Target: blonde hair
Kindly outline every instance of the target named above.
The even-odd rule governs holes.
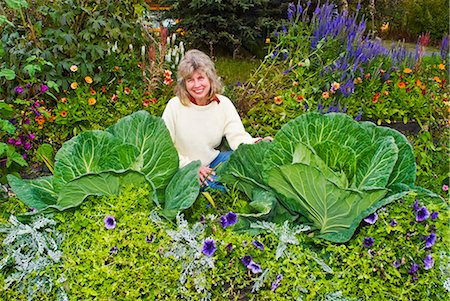
[[[221,82],[218,76],[213,62],[208,55],[199,50],[193,49],[186,52],[178,67],[177,74],[177,84],[174,90],[176,96],[178,96],[180,100],[183,105],[189,105],[190,101],[189,99],[190,95],[186,88],[186,80],[192,77],[193,73],[196,71],[200,71],[206,74],[210,82],[210,86],[211,86],[208,97],[210,99],[214,98],[217,94],[221,94],[223,90]]]

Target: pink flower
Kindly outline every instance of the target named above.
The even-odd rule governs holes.
[[[442,187],[443,191],[448,191],[449,188],[448,185],[444,184]]]

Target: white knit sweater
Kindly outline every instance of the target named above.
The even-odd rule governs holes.
[[[217,95],[220,103],[214,101],[205,106],[199,106],[191,103],[187,106],[183,105],[177,97],[172,98],[168,103],[163,113],[162,117],[169,131],[180,158],[180,168],[195,160],[200,160],[203,166],[208,166],[220,152],[214,148],[219,146],[223,137],[225,136],[232,150],[235,150],[241,143],[245,143],[249,144],[254,143],[256,139],[251,137],[245,130],[240,118],[233,104],[230,99],[222,95]]]

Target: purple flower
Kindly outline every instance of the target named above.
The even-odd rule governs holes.
[[[247,268],[251,270],[251,272],[255,274],[263,272],[262,271],[261,267],[260,265],[256,263],[252,260],[247,267]]]
[[[394,267],[399,268],[401,264],[400,263],[398,260],[395,260],[394,264],[393,262]]]
[[[19,146],[22,145],[22,141],[18,139],[18,140],[15,141],[15,146]]]
[[[31,140],[33,140],[35,137],[35,135],[31,133],[28,134],[28,139]]]
[[[227,220],[225,216],[221,216],[220,219],[220,221],[219,222],[222,227],[222,228],[226,228],[228,225],[228,224]]]
[[[47,85],[43,84],[41,86],[41,93],[42,93],[46,92],[49,88]]]
[[[23,146],[25,150],[29,150],[31,147],[31,143],[29,142],[25,142]]]
[[[371,214],[365,218],[364,217],[364,221],[368,223],[369,224],[373,225],[377,220],[378,218],[378,214],[375,212]]]
[[[424,261],[424,269],[427,270],[431,269],[434,265],[434,260],[431,254],[429,254],[425,256]]]
[[[233,248],[233,244],[232,243],[228,243],[226,246],[227,250],[230,252],[231,252]]]
[[[433,212],[431,215],[431,219],[434,220],[438,217],[439,213],[440,212]]]
[[[203,215],[201,215],[200,219],[200,223],[203,224],[205,223],[205,216]]]
[[[206,239],[204,242],[203,246],[202,251],[206,256],[211,256],[215,253],[216,249],[216,245],[214,240],[212,239]]]
[[[421,222],[428,218],[430,215],[429,211],[428,210],[425,206],[422,206],[416,213],[416,220],[417,222]]]
[[[274,291],[277,289],[280,283],[283,278],[282,274],[278,274],[276,280],[272,283],[271,290]]]
[[[24,88],[21,86],[16,86],[15,89],[14,89],[17,94],[20,94],[24,92]]]
[[[233,225],[237,223],[237,217],[236,213],[235,213],[231,211],[229,211],[226,215],[226,217],[225,215],[228,225],[229,226]]]
[[[408,272],[409,274],[413,274],[417,272],[419,270],[420,266],[418,264],[414,263],[411,267]]]
[[[146,237],[146,242],[148,243],[152,243],[155,239],[155,237],[152,233],[149,238],[148,234]]]
[[[23,153],[22,156],[25,161],[27,157],[27,154],[25,153]]]
[[[110,253],[111,255],[119,253],[118,252],[118,247],[116,246],[114,246],[110,249]]]
[[[247,268],[249,265],[252,261],[252,256],[248,255],[246,256],[244,256],[241,260],[241,261]]]
[[[252,243],[255,247],[261,250],[264,250],[264,245],[260,242],[256,240],[253,240]]]
[[[15,145],[16,141],[14,138],[10,138],[7,142],[9,143],[7,144]]]
[[[413,209],[416,211],[420,210],[419,209],[419,201],[420,200],[416,199],[413,205]]]
[[[304,108],[306,112],[309,108],[309,105],[305,102],[304,107]]]
[[[371,257],[374,257],[376,254],[375,250],[370,249],[369,248],[368,253]]]
[[[431,248],[434,244],[436,240],[436,234],[433,232],[432,231],[430,235],[426,237],[425,247],[427,248]]]
[[[397,223],[395,219],[391,219],[389,224],[390,224],[391,227],[393,227],[397,226]]]
[[[360,121],[362,118],[362,110],[360,110],[360,111],[357,116],[356,116],[354,120],[356,121]]]
[[[114,229],[116,226],[116,221],[114,217],[112,216],[106,216],[104,219],[105,228],[108,229]]]
[[[371,247],[373,245],[374,241],[374,239],[373,238],[369,236],[370,237],[366,237],[363,239],[363,243],[362,243],[364,247]]]

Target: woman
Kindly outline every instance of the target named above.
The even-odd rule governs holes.
[[[201,184],[211,186],[215,174],[214,169],[222,162],[228,159],[232,152],[221,152],[216,149],[221,143],[223,136],[227,139],[229,145],[233,151],[242,143],[250,144],[263,140],[259,138],[252,138],[250,134],[246,132],[239,116],[232,102],[226,97],[220,94],[223,90],[212,60],[204,53],[198,50],[188,50],[178,66],[178,80],[175,89],[176,96],[169,101],[163,113],[162,117],[169,131],[180,158],[180,168],[193,161],[200,160],[201,166],[199,173]],[[266,140],[272,140],[268,136]]]

